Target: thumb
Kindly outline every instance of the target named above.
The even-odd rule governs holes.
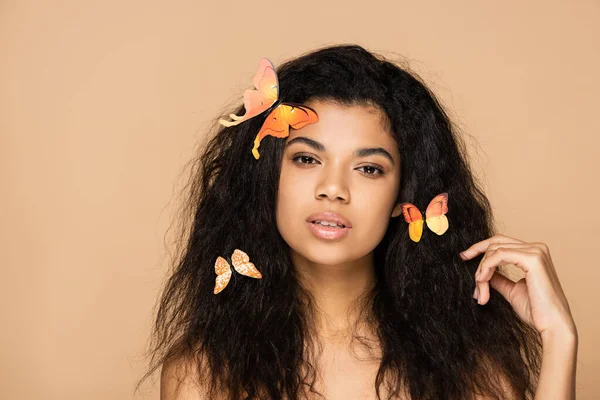
[[[490,280],[490,285],[503,296],[506,300],[510,302],[509,296],[512,290],[516,283],[507,277],[498,272],[495,272]]]

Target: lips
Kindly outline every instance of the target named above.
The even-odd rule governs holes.
[[[312,234],[317,238],[329,241],[333,241],[338,240],[349,234],[350,228],[346,227],[345,228],[326,226],[319,224],[308,222],[306,222],[307,225]]]
[[[320,239],[331,241],[339,240],[347,235],[352,227],[351,222],[346,218],[340,214],[334,212],[326,211],[325,212],[321,212],[310,215],[306,220],[307,225],[314,236]],[[333,223],[334,221],[338,226],[334,227],[315,223],[315,221],[320,221]]]
[[[334,222],[340,225],[344,225],[345,229],[353,227],[350,221],[342,215],[338,213],[327,211],[324,212],[320,212],[312,214],[306,219],[306,222],[313,223],[316,221]]]

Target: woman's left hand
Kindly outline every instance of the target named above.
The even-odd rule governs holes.
[[[577,335],[575,324],[565,295],[561,286],[551,258],[548,246],[542,242],[530,243],[499,234],[474,244],[460,254],[463,260],[467,260],[485,252],[475,275],[476,283],[476,291],[474,295],[478,293],[478,303],[484,305],[490,300],[490,284],[509,302],[520,318],[533,327],[543,336],[562,333]],[[526,277],[514,282],[500,273],[496,273],[496,267],[503,264],[513,264],[525,271]]]

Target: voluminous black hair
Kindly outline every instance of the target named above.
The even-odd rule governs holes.
[[[378,398],[385,392],[391,398],[408,395],[413,399],[473,399],[476,392],[498,400],[507,398],[506,387],[500,376],[514,389],[516,398],[533,398],[539,375],[542,342],[534,328],[521,321],[507,301],[492,288],[489,303],[480,307],[473,298],[474,275],[482,256],[463,262],[458,253],[495,233],[491,206],[468,165],[464,141],[431,90],[409,69],[356,45],[336,45],[317,49],[278,66],[280,97],[284,102],[304,103],[310,100],[327,100],[342,105],[373,105],[384,112],[387,126],[397,141],[401,159],[401,178],[398,202],[411,202],[423,211],[434,196],[447,191],[449,198],[449,230],[440,237],[425,229],[420,243],[409,240],[407,225],[403,218],[392,218],[382,242],[374,249],[376,285],[361,301],[362,315],[378,338],[380,366],[375,384]],[[315,389],[317,354],[311,350],[317,340],[313,330],[314,306],[311,296],[300,284],[286,244],[277,229],[275,210],[284,140],[268,136],[261,143],[259,161],[252,158],[252,143],[266,116],[262,114],[234,127],[217,126],[197,154],[187,189],[177,258],[157,306],[156,320],[151,337],[149,369],[137,386],[162,365],[175,359],[186,359],[210,399],[225,395],[232,399],[294,399],[319,395]],[[230,257],[236,247],[245,251],[261,272],[263,279],[250,279],[234,273],[226,290],[214,296],[215,275],[214,264],[217,256]],[[245,107],[239,105],[231,112],[242,116]]]

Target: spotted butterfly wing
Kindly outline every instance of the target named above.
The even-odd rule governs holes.
[[[232,271],[228,262],[224,258],[219,256],[215,263],[215,271],[217,275],[215,282],[214,294],[217,294],[223,290],[228,284],[232,275]]]
[[[256,268],[253,263],[251,263],[247,254],[236,248],[231,258],[232,263],[236,271],[241,274],[250,277],[259,279],[263,277],[261,274]],[[214,294],[220,293],[228,284],[231,278],[232,272],[231,266],[224,258],[219,256],[215,263],[215,271],[217,275],[215,282]]]
[[[261,279],[262,277],[261,273],[257,270],[255,266],[250,260],[248,255],[244,252],[236,248],[231,258],[232,259],[232,263],[236,271],[241,274],[252,278]]]

